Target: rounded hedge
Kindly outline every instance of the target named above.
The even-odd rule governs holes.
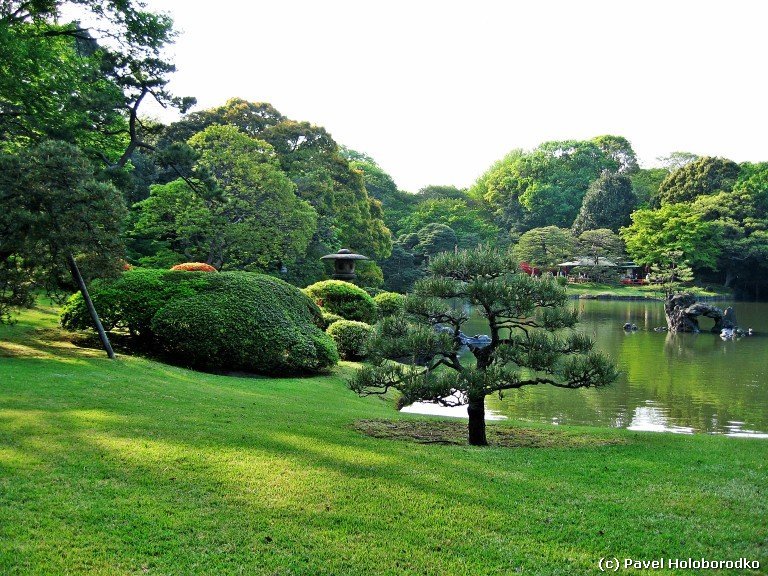
[[[375,322],[377,317],[376,305],[372,297],[362,289],[350,283],[338,280],[326,280],[308,286],[304,291],[316,304],[328,312],[336,314],[347,320],[351,320],[369,323]]]
[[[183,263],[172,266],[169,270],[178,271],[188,271],[211,272],[219,272],[216,268],[209,264],[200,262],[186,262],[188,263]]]
[[[323,324],[324,329],[327,329],[332,324],[343,319],[342,317],[336,314],[331,313],[321,309]]]
[[[395,292],[382,292],[373,298],[377,306],[379,317],[382,318],[397,314],[403,311],[405,306],[405,296]]]
[[[176,299],[188,297],[213,288],[221,275],[201,272],[187,272],[153,269],[136,268],[124,272],[118,277],[114,279],[95,280],[90,287],[89,292],[106,330],[121,328],[128,330],[130,334],[145,340],[152,340],[151,322],[154,315],[166,304]],[[71,330],[91,329],[92,322],[80,292],[72,296],[64,306],[61,317],[61,323],[64,328]]]
[[[358,360],[367,357],[367,345],[372,331],[372,327],[366,323],[356,321],[344,320],[339,320],[330,325],[327,332],[333,339],[342,358],[346,360]]]
[[[89,290],[106,329],[124,328],[153,349],[160,349],[177,361],[187,365],[215,369],[244,370],[271,374],[316,371],[338,362],[338,352],[332,339],[322,331],[325,325],[320,309],[301,290],[275,277],[246,272],[205,273],[147,269],[137,269],[124,272],[118,279],[95,281]],[[68,329],[91,329],[91,321],[80,293],[69,298],[62,315],[62,325]],[[154,332],[159,326],[161,334]]]
[[[296,288],[278,279],[265,275],[242,273],[222,273],[224,280],[214,290],[171,302],[159,310],[152,320],[152,329],[157,347],[178,361],[190,366],[211,369],[241,370],[267,374],[289,374],[318,371],[333,365],[338,361],[338,352],[332,339],[317,326],[317,318],[306,302],[307,298]]]

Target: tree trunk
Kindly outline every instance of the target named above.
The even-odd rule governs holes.
[[[87,288],[74,258],[72,254],[68,254],[68,261],[71,273],[78,286],[83,297],[93,322],[105,351],[110,359],[114,359],[115,355],[105,331],[102,325],[96,310],[90,297]]]
[[[470,445],[479,446],[487,446],[486,434],[484,396],[479,399],[474,400],[470,399],[467,410],[469,418],[468,427],[468,441]]]

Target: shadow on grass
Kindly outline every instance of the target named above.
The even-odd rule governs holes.
[[[467,424],[463,421],[419,420],[407,420],[363,419],[355,421],[353,428],[359,432],[375,438],[410,441],[421,444],[467,445]],[[577,432],[538,428],[526,428],[490,426],[486,429],[489,446],[512,448],[526,447],[531,448],[574,448],[608,446],[629,443],[625,437],[601,437],[593,435],[585,435]]]

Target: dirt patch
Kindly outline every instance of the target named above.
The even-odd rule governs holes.
[[[352,426],[359,432],[377,438],[409,441],[424,444],[467,445],[467,421],[415,420],[394,420],[372,419],[356,421]],[[622,438],[603,436],[553,429],[522,428],[492,425],[487,425],[487,437],[490,447],[566,448],[591,447],[625,444],[626,440]]]

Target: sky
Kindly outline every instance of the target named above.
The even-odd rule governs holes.
[[[402,189],[414,192],[429,184],[471,185],[491,164],[515,148],[529,149],[549,140],[586,139],[603,134],[623,135],[631,142],[643,167],[657,164],[656,158],[677,150],[741,161],[768,161],[765,66],[768,3],[757,0],[708,1],[668,0],[478,0],[470,2],[419,0],[216,0],[146,0],[150,9],[171,14],[181,35],[169,52],[178,69],[168,87],[178,95],[197,96],[199,110],[223,104],[230,97],[270,103],[287,117],[325,127],[338,143],[372,156]],[[146,110],[168,122],[174,117],[156,109]]]

